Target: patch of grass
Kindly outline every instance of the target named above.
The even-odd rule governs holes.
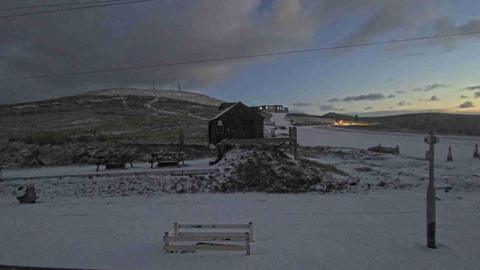
[[[72,135],[67,132],[63,132],[60,131],[56,132],[38,132],[32,133],[28,135],[23,138],[24,143],[28,144],[45,145],[49,144],[54,145],[62,145],[72,141],[71,136]]]

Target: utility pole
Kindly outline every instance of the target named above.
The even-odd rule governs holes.
[[[427,248],[436,248],[436,199],[434,181],[434,148],[435,144],[439,142],[438,138],[434,134],[433,129],[431,129],[429,136],[425,138],[425,143],[429,144],[429,149],[426,153],[426,157],[429,162],[429,181],[427,189],[426,208],[427,234]]]
[[[292,147],[294,148],[290,150],[293,151],[294,159],[295,160],[299,159],[298,158],[298,154],[297,133],[297,127],[290,127],[289,129],[290,145],[291,149]]]

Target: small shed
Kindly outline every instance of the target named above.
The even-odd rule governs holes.
[[[209,121],[208,126],[208,136],[210,144],[216,144],[225,139],[246,139],[263,138],[264,120],[263,116],[254,109],[247,106],[240,102],[235,103],[225,104],[220,105],[221,112]]]

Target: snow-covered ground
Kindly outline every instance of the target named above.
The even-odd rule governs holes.
[[[324,177],[339,177],[328,181],[345,181],[352,185],[350,190],[327,194],[320,192],[297,194],[229,193],[170,194],[194,184],[211,178],[181,178],[170,176],[135,178],[49,179],[36,182],[41,195],[39,204],[19,205],[12,194],[16,187],[26,181],[0,182],[0,264],[7,264],[108,269],[347,269],[480,269],[480,233],[480,160],[472,158],[473,146],[479,138],[441,136],[437,152],[436,175],[437,187],[451,187],[437,190],[437,236],[439,248],[435,250],[425,249],[425,188],[428,174],[426,161],[422,159],[427,146],[423,141],[423,135],[348,130],[323,127],[298,127],[299,143],[304,146],[299,151],[301,156],[334,166],[349,175],[328,174]],[[194,254],[164,254],[162,236],[175,221],[186,223],[255,223],[255,240],[252,257],[239,253],[202,252]],[[86,166],[4,171],[4,177],[83,173],[94,171],[95,166]],[[386,146],[400,145],[400,156],[372,153],[364,150],[379,143]],[[216,167],[227,172],[239,157],[246,155],[240,149],[228,154]],[[278,126],[289,126],[284,114],[274,114],[271,119]],[[189,168],[206,168],[208,160],[188,161]],[[451,144],[455,162],[446,162],[446,149]],[[150,170],[147,164],[134,164],[135,168],[126,171]]]
[[[268,122],[267,121],[264,127],[264,133],[266,137],[288,137],[289,130],[288,129],[291,125],[289,120],[286,117],[286,113],[271,113],[271,116]]]
[[[319,145],[346,147],[365,149],[380,144],[384,146],[388,146],[395,147],[397,144],[400,148],[400,154],[420,158],[425,158],[425,152],[429,146],[423,142],[426,135],[422,134],[386,132],[358,130],[339,128],[327,126],[321,127],[298,127],[298,141],[300,145],[308,146]],[[475,144],[480,144],[480,137],[456,136],[439,136],[439,142],[436,146],[436,154],[435,156],[437,160],[445,160],[447,156],[448,148],[451,145],[454,160],[461,162],[461,161],[472,160]]]
[[[19,205],[12,199],[0,198],[1,217],[0,222],[0,263],[12,264],[65,267],[80,267],[105,269],[316,269],[480,269],[480,250],[478,229],[480,225],[480,199],[477,193],[438,193],[438,250],[425,249],[425,230],[424,191],[412,191],[390,191],[350,194],[296,194],[288,195],[252,193],[244,194],[226,194],[164,195],[153,197],[141,197],[77,199],[60,199],[33,205]],[[243,253],[206,252],[193,254],[165,254],[162,249],[162,236],[171,226],[174,221],[189,223],[237,223],[254,222],[256,238],[252,256],[247,256]]]
[[[373,146],[380,145],[394,147],[398,144],[402,155],[420,158],[424,158],[428,145],[424,143],[425,134],[404,133],[394,132],[361,130],[342,128],[330,126],[306,126],[297,128],[298,143],[303,146],[326,146],[347,147],[361,149],[366,149]],[[455,161],[471,161],[476,144],[480,144],[480,137],[468,136],[451,136],[439,135],[439,142],[436,146],[436,160],[446,160],[449,145],[452,147],[453,156]],[[271,119],[278,126],[290,127],[290,123],[286,118],[286,113],[273,113]]]
[[[271,121],[275,123],[275,125],[279,126],[283,126],[288,128],[289,127],[291,126],[290,122],[286,117],[286,113],[272,113]]]
[[[103,96],[121,96],[128,95],[149,96],[162,98],[166,98],[175,99],[193,102],[206,105],[215,106],[219,106],[223,101],[198,93],[184,91],[172,90],[148,89],[124,88],[116,88],[112,89],[108,89],[92,91],[87,93],[87,94]]]
[[[66,175],[83,175],[96,173],[96,165],[86,165],[82,166],[66,166],[46,167],[42,167],[23,169],[3,169],[1,177],[6,178],[29,177],[36,177],[53,176],[51,177]],[[108,174],[126,172],[143,172],[166,171],[201,169],[210,169],[209,162],[213,159],[200,159],[196,160],[185,160],[185,167],[150,168],[150,164],[145,162],[143,163],[134,163],[132,168],[128,165],[126,169],[105,170],[103,165],[97,174]]]

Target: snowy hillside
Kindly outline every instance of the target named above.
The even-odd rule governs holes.
[[[97,95],[85,94],[22,104],[0,106],[0,167],[18,167],[93,164],[97,151],[103,151],[114,148],[117,154],[129,149],[141,154],[134,157],[138,161],[142,160],[143,153],[148,156],[153,151],[159,151],[149,147],[143,147],[147,144],[151,145],[155,144],[161,148],[168,148],[172,144],[178,142],[179,133],[183,132],[185,136],[185,144],[206,146],[207,136],[207,121],[218,113],[218,107],[199,103],[219,103],[215,100],[199,94],[174,91],[156,91],[160,93],[168,93],[178,99],[147,95],[103,95],[101,91]],[[204,147],[202,156],[209,151]],[[190,147],[184,150],[189,153]],[[188,99],[196,101],[191,103]]]
[[[166,98],[179,100],[186,101],[212,106],[218,106],[224,101],[198,93],[184,91],[172,90],[161,90],[147,89],[125,88],[115,88],[109,89],[98,90],[85,93],[89,95],[112,96],[123,96],[127,95],[140,96],[149,96],[161,98]]]

